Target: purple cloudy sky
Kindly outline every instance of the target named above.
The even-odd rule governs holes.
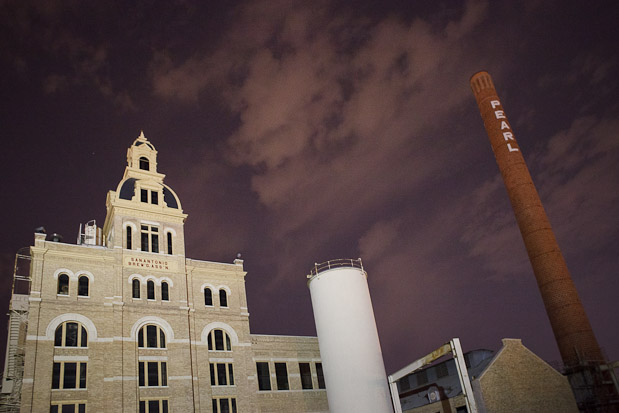
[[[126,149],[142,130],[159,151],[159,170],[179,196],[187,214],[186,241],[189,258],[228,262],[243,252],[253,333],[315,335],[312,310],[305,277],[313,263],[335,258],[363,257],[388,373],[459,336],[465,350],[499,347],[501,337],[519,338],[545,360],[559,360],[557,347],[468,80],[478,70],[490,71],[552,224],[597,337],[610,360],[619,359],[619,278],[619,198],[618,3],[570,1],[234,1],[100,2],[15,0],[0,3],[0,20],[2,175],[2,227],[5,235],[0,238],[3,309],[9,296],[14,252],[33,243],[33,228],[42,225],[73,243],[80,224],[92,219],[104,223],[106,192],[117,187],[126,164]]]

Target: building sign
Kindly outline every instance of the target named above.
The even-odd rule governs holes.
[[[520,150],[516,147],[515,148],[516,142],[513,133],[507,121],[507,119],[503,110],[494,110],[501,105],[500,100],[492,100],[490,103],[494,111],[495,118],[501,122],[500,128],[504,139],[507,143],[507,145],[509,152],[516,152]]]
[[[143,269],[163,271],[176,271],[177,267],[176,261],[168,260],[159,257],[155,258],[151,258],[130,256],[125,256],[124,265],[129,267],[133,267],[137,269]]]

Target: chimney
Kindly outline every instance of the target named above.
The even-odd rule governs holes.
[[[532,266],[563,362],[568,367],[591,363],[595,364],[604,363],[604,358],[581,302],[528,169],[519,146],[489,74],[482,70],[471,77],[470,84],[474,94],[500,171]]]

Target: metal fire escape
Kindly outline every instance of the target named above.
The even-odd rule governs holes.
[[[9,316],[5,365],[2,378],[2,385],[0,393],[0,412],[19,412],[20,408],[22,381],[23,377],[25,349],[29,305],[30,281],[30,268],[31,258],[28,246],[19,250],[16,255],[13,275],[12,292],[8,315]]]

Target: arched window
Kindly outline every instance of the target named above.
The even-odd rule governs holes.
[[[166,348],[166,339],[164,330],[160,326],[152,324],[148,324],[140,328],[138,335],[138,348]]]
[[[148,158],[144,157],[140,157],[139,160],[139,169],[148,171],[150,169],[149,166],[149,162]]]
[[[132,284],[132,297],[135,298],[140,298],[140,281],[137,279],[133,279]]]
[[[162,282],[161,287],[161,299],[164,301],[169,301],[169,287],[167,282]]]
[[[126,228],[126,249],[132,249],[132,227],[128,226]]]
[[[171,255],[173,254],[172,241],[172,234],[173,233],[169,232],[167,234],[167,253]]]
[[[69,293],[69,278],[67,274],[60,274],[58,278],[57,294],[64,295],[68,295]]]
[[[231,343],[229,335],[223,330],[219,329],[216,329],[209,332],[207,339],[208,343],[208,351],[231,351]]]
[[[213,303],[212,292],[210,288],[206,287],[204,290],[204,295],[205,305],[208,306],[213,306]]]
[[[147,283],[147,299],[154,300],[155,298],[155,286],[153,281],[151,280],[150,279]]]
[[[83,275],[79,277],[78,282],[78,296],[89,296],[89,278],[85,275]]]
[[[87,335],[87,331],[84,326],[77,322],[65,322],[58,326],[55,332],[55,336],[54,345],[57,347],[87,347],[88,336]]]
[[[228,307],[227,297],[227,293],[226,290],[222,289],[220,289],[219,292],[220,306],[223,307]]]

